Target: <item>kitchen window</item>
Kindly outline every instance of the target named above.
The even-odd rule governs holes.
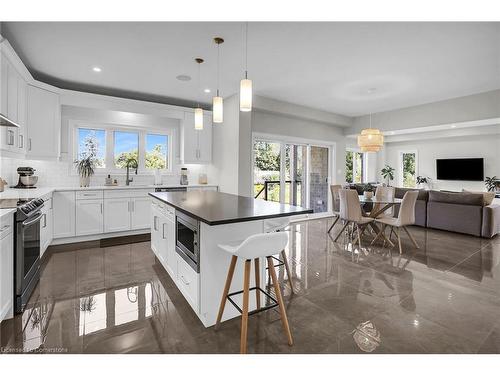
[[[158,169],[167,174],[172,171],[173,130],[163,130],[152,128],[145,129],[141,128],[121,127],[106,125],[92,125],[79,123],[73,123],[73,143],[72,160],[78,160],[82,157],[93,155],[97,162],[96,174],[123,174],[127,164],[134,169],[137,162],[139,174],[151,174]]]
[[[106,136],[104,130],[97,129],[79,128],[77,137],[78,141],[78,154],[77,159],[79,160],[90,156],[96,159],[97,168],[105,168],[106,164],[105,162],[106,150]]]
[[[114,131],[114,147],[113,151],[114,155],[114,164],[116,168],[126,168],[128,165],[132,167],[138,163],[139,153],[139,133],[134,132]]]
[[[146,169],[169,169],[168,160],[168,136],[160,134],[152,134],[148,133],[146,136],[146,144],[145,161],[145,165]]]

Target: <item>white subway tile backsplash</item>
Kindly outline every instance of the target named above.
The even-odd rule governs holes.
[[[18,179],[17,168],[23,166],[29,166],[36,169],[35,173],[38,177],[37,186],[48,187],[66,187],[79,186],[79,179],[78,175],[74,174],[73,164],[65,161],[24,160],[26,159],[4,158],[2,156],[0,164],[0,177],[6,180],[9,186],[17,185]],[[209,167],[204,165],[188,165],[189,183],[198,183],[198,175],[201,173],[208,173]],[[176,165],[173,175],[162,175],[162,184],[178,184],[180,180],[180,171],[181,165]],[[132,173],[134,184],[144,185],[154,183],[154,175],[136,175]],[[91,186],[104,185],[104,180],[106,176],[102,174],[91,177]],[[111,174],[111,177],[118,180],[119,185],[125,185],[125,175],[115,175]],[[207,180],[211,184],[216,184],[214,177],[209,175]]]

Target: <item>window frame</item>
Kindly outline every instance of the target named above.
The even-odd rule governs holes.
[[[398,163],[398,185],[403,188],[404,182],[403,160],[403,155],[406,154],[415,154],[415,178],[420,175],[419,174],[419,169],[418,171],[419,163],[418,150],[412,149],[406,149],[402,150],[399,150]],[[409,188],[416,188],[417,184],[415,182],[415,186]]]
[[[352,148],[346,148],[346,157],[348,152],[361,154],[362,156],[361,169],[361,182],[359,183],[365,183],[367,178],[367,172],[366,174],[367,168],[367,162],[366,153],[362,152],[360,149]],[[355,173],[354,162],[353,164],[353,181],[351,182],[347,182],[347,178],[345,178],[345,182],[355,184],[354,179],[354,171]],[[345,170],[345,176],[347,176],[347,170]],[[344,169],[345,167],[345,161],[344,163]]]
[[[154,175],[155,169],[147,169],[145,166],[146,138],[148,134],[163,135],[167,136],[167,162],[168,168],[160,169],[161,175],[170,175],[174,174],[173,170],[174,152],[173,147],[174,129],[161,129],[153,127],[138,127],[122,125],[95,123],[88,122],[72,121],[70,134],[72,138],[70,143],[72,148],[70,154],[72,157],[72,161],[77,160],[79,143],[78,133],[78,129],[105,130],[106,149],[105,152],[105,168],[96,168],[95,175],[105,175],[109,174],[118,175],[126,175],[126,169],[118,168],[115,167],[114,153],[114,138],[115,131],[138,133],[138,145],[139,165],[138,174],[143,175]],[[77,175],[76,169],[72,168],[72,174]]]

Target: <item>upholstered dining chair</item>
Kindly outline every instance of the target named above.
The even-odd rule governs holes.
[[[402,200],[398,218],[390,217],[383,217],[375,219],[376,223],[381,223],[382,227],[379,233],[373,240],[371,244],[374,244],[380,236],[385,236],[385,231],[388,225],[395,231],[397,237],[399,250],[400,254],[402,254],[401,236],[401,228],[405,231],[415,247],[419,250],[419,246],[411,234],[408,230],[407,226],[415,224],[415,206],[419,191],[407,191]]]
[[[361,233],[369,223],[373,222],[374,218],[363,216],[357,191],[349,189],[339,189],[340,207],[340,218],[345,224],[337,236],[334,241],[338,241],[337,240],[351,222],[355,227],[357,234],[357,240],[360,248],[361,246]]]
[[[383,199],[390,200],[394,200],[395,196],[395,189],[394,187],[384,186],[377,186],[375,193],[375,198],[380,200]],[[382,217],[393,217],[394,214],[393,207],[391,207],[378,216],[379,218]],[[372,211],[376,212],[383,208],[384,205],[380,203],[375,203],[375,204]]]
[[[332,198],[332,203],[333,215],[336,217],[333,223],[329,229],[328,228],[328,233],[330,233],[333,228],[338,221],[340,217],[340,201],[339,192],[342,188],[342,186],[340,185],[330,185],[330,187]]]

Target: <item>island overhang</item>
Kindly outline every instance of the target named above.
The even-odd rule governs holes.
[[[209,225],[218,225],[249,221],[275,218],[313,213],[313,209],[307,209],[299,206],[295,206],[273,202],[236,195],[212,191],[194,190],[195,191],[177,192],[155,192],[149,193],[149,195],[196,219]]]

